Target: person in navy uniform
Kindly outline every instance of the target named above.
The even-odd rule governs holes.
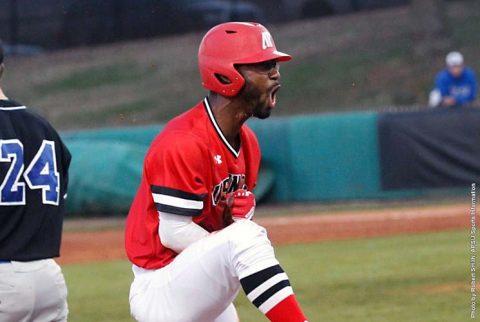
[[[71,155],[54,128],[44,119],[25,106],[10,99],[3,92],[2,77],[5,69],[3,50],[0,42],[0,322],[49,321],[66,321],[68,316],[67,289],[61,269],[53,258],[59,256],[65,202],[68,180],[68,170],[71,159]]]
[[[435,81],[435,88],[430,97],[430,106],[442,106],[446,107],[455,106],[464,106],[471,105],[474,101],[476,97],[477,87],[477,82],[474,72],[471,68],[464,66],[464,59],[461,53],[453,51],[446,56],[446,68],[445,68],[437,74]]]

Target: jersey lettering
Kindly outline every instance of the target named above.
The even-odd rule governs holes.
[[[465,97],[469,96],[471,91],[471,87],[469,86],[452,86],[450,89],[451,95],[457,97]]]
[[[224,179],[212,189],[212,202],[214,206],[216,206],[224,194],[229,193],[235,191],[239,189],[247,189],[247,185],[243,184],[240,188],[240,181],[245,182],[245,174],[229,174],[229,176]]]
[[[24,174],[25,180],[31,189],[42,189],[42,200],[44,204],[59,205],[59,197],[60,193],[59,188],[59,176],[55,156],[55,142],[44,140],[40,148],[27,169]]]
[[[43,204],[59,205],[60,185],[60,178],[55,157],[55,142],[46,140],[43,140],[42,144],[24,173],[24,159],[23,144],[17,139],[11,140],[0,140],[0,162],[7,162],[11,163],[8,171],[0,187],[0,205],[26,205],[25,188],[25,182],[20,182],[23,172],[23,176],[30,189],[42,189],[42,200]]]
[[[25,205],[25,183],[20,182],[21,175],[24,169],[23,160],[24,157],[23,152],[23,144],[17,139],[12,139],[10,140],[0,140],[0,162],[9,162],[10,166],[4,179],[0,187],[0,205]]]

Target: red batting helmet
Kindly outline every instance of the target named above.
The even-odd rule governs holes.
[[[224,96],[235,96],[242,88],[245,82],[244,78],[235,68],[234,64],[248,64],[257,63],[274,59],[281,61],[287,61],[291,59],[290,55],[277,51],[274,41],[269,32],[265,27],[258,23],[231,22],[218,25],[209,30],[202,40],[198,52],[200,74],[202,79],[202,85],[209,90],[220,94]],[[222,76],[229,80],[229,84],[220,80],[218,76]]]

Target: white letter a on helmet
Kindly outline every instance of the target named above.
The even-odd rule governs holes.
[[[273,47],[273,41],[271,36],[269,32],[268,31],[264,31],[263,33],[262,31],[262,49],[266,50],[265,49]]]

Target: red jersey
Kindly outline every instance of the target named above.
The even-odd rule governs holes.
[[[222,193],[229,187],[229,192],[236,190],[241,179],[245,179],[245,189],[252,190],[255,186],[260,163],[260,150],[255,134],[244,124],[240,130],[241,147],[237,151],[228,143],[214,117],[207,98],[206,98],[192,109],[170,121],[152,143],[145,158],[142,180],[128,215],[125,236],[125,246],[128,257],[135,265],[149,269],[158,269],[170,263],[178,253],[162,245],[158,231],[159,225],[159,212],[162,212],[193,217],[193,221],[209,232],[224,229],[223,214],[217,204]]]

